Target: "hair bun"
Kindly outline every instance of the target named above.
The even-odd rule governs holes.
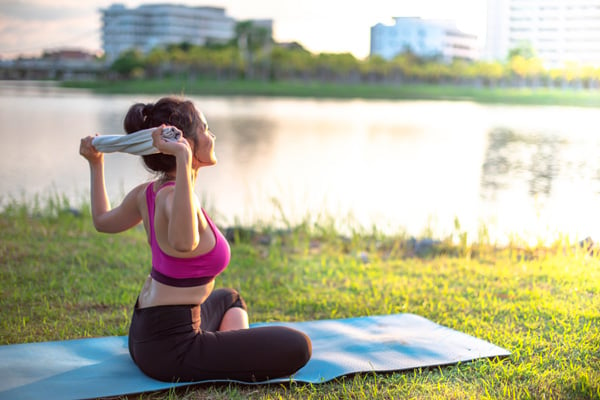
[[[124,128],[127,133],[130,133],[146,128],[145,123],[146,119],[145,111],[146,105],[142,103],[136,103],[130,107],[125,117],[124,122]]]
[[[151,115],[154,109],[154,104],[150,103],[145,105],[144,106],[142,110],[142,115],[145,117]]]

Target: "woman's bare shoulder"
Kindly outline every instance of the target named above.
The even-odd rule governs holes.
[[[139,184],[132,189],[130,191],[127,196],[138,198],[140,197],[138,196],[144,195],[146,190],[148,186],[153,184],[153,182],[145,182],[140,184]]]
[[[125,203],[136,204],[136,206],[141,212],[141,205],[146,203],[145,197],[147,196],[145,194],[147,186],[152,184],[152,182],[145,182],[138,185],[131,189],[122,202]]]

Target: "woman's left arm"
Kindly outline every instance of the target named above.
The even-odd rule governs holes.
[[[129,192],[118,206],[113,208],[107,203],[107,208],[100,212],[93,214],[94,225],[99,232],[108,233],[118,233],[126,230],[138,224],[143,220],[138,205],[138,196],[148,184],[140,184]]]

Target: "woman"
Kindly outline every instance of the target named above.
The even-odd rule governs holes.
[[[88,161],[91,175],[91,204],[94,226],[99,232],[118,233],[143,222],[152,252],[152,269],[142,288],[134,309],[129,334],[129,349],[132,359],[145,374],[161,381],[194,381],[224,379],[247,381],[260,381],[291,375],[307,363],[311,355],[311,341],[305,334],[289,328],[272,326],[248,329],[248,317],[244,301],[234,289],[213,290],[215,277],[227,267],[230,257],[229,244],[201,207],[193,189],[200,168],[213,165],[217,162],[214,150],[215,137],[209,129],[206,120],[190,101],[167,97],[154,104],[135,104],[129,110],[124,120],[124,127],[127,134],[158,126],[152,133],[153,146],[161,153],[142,156],[146,167],[160,175],[156,181],[138,185],[126,195],[120,205],[111,209],[105,187],[103,154],[92,145],[92,135],[81,140],[80,153]],[[166,126],[174,126],[184,134],[177,140],[164,140],[160,134]]]

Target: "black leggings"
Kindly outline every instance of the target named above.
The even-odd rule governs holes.
[[[129,351],[133,360],[145,374],[158,380],[188,382],[207,380],[236,380],[248,382],[258,382],[291,375],[307,363],[312,351],[310,339],[302,332],[282,326],[271,326],[221,332],[217,331],[225,312],[232,307],[246,308],[244,301],[234,289],[219,289],[214,291],[202,305],[175,305],[141,308],[135,307],[129,333]]]

